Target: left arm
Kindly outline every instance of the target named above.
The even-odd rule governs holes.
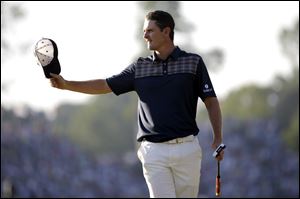
[[[209,117],[213,130],[213,140],[212,147],[214,150],[221,144],[223,139],[222,130],[222,118],[220,106],[217,97],[207,97],[204,101],[204,103],[208,112]],[[222,160],[223,158],[223,152],[217,158],[218,160]]]

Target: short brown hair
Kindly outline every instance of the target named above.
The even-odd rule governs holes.
[[[146,15],[146,19],[148,20],[152,20],[155,21],[156,25],[160,28],[161,32],[164,28],[169,27],[170,27],[171,30],[170,35],[169,35],[172,41],[174,40],[174,33],[175,23],[173,17],[168,13],[164,11],[158,10],[150,12]]]

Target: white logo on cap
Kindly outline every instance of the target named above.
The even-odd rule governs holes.
[[[47,66],[53,60],[54,56],[54,48],[52,42],[48,39],[44,38],[40,40],[39,40],[36,45],[35,47],[35,51],[34,53],[38,60],[38,64],[44,67],[45,66]]]

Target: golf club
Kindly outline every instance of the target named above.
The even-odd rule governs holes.
[[[221,194],[221,183],[220,168],[220,162],[218,159],[217,164],[217,172],[216,181],[216,185],[215,189],[216,193],[215,193],[218,198]],[[214,150],[213,156],[216,157],[220,154],[221,151],[225,149],[226,146],[224,144],[220,144],[215,151]]]

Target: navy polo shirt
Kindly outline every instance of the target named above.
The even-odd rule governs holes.
[[[141,141],[145,139],[152,142],[164,142],[175,138],[198,134],[199,130],[196,123],[196,117],[198,97],[203,101],[207,97],[216,97],[207,69],[200,55],[184,52],[177,46],[166,60],[161,60],[154,54],[145,58],[140,58],[129,66],[119,74],[106,79],[109,86],[114,93],[118,95],[132,91],[136,92],[139,98],[138,103],[138,126],[137,141]]]

